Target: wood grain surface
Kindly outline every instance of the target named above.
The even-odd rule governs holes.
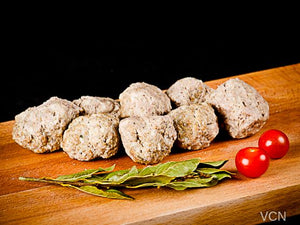
[[[0,224],[168,224],[254,224],[264,222],[261,213],[272,211],[286,213],[288,217],[300,214],[300,64],[287,66],[236,76],[255,87],[270,104],[270,119],[260,132],[251,137],[239,140],[233,140],[224,135],[220,134],[209,148],[197,151],[185,151],[174,148],[170,156],[166,157],[162,162],[183,160],[198,157],[205,161],[230,159],[224,168],[232,171],[236,171],[234,160],[235,155],[239,149],[250,146],[257,146],[259,136],[268,129],[280,129],[288,135],[290,142],[290,150],[284,158],[277,160],[271,160],[269,169],[261,178],[251,179],[238,174],[236,178],[227,180],[212,188],[195,189],[183,191],[177,191],[165,188],[148,188],[133,190],[123,190],[128,194],[136,198],[132,201],[126,200],[113,200],[93,196],[68,188],[52,185],[20,181],[17,178],[21,176],[39,177],[48,176],[55,177],[59,175],[78,172],[84,169],[110,166],[116,163],[116,169],[125,169],[135,165],[139,168],[143,166],[133,162],[123,151],[113,158],[106,160],[97,160],[89,162],[82,162],[71,159],[62,151],[45,154],[35,154],[17,145],[12,139],[11,134],[14,121],[0,123]],[[213,88],[230,78],[205,82]],[[267,217],[266,222],[270,221]]]

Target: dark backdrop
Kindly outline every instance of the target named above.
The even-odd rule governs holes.
[[[299,43],[296,37],[289,37],[273,39],[266,37],[244,38],[240,36],[232,37],[197,38],[191,39],[187,37],[183,39],[163,38],[137,40],[129,39],[101,39],[96,40],[76,38],[50,38],[45,35],[41,36],[37,35],[33,37],[23,37],[16,42],[10,43],[10,54],[6,57],[9,72],[4,72],[2,78],[1,98],[2,104],[0,121],[14,120],[14,116],[31,106],[39,105],[52,96],[56,96],[70,100],[76,99],[83,95],[99,96],[117,98],[122,91],[133,82],[142,81],[156,85],[162,89],[166,89],[178,79],[187,76],[192,76],[204,81],[266,69],[300,62],[299,53]]]

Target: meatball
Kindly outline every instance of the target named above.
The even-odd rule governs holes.
[[[169,115],[173,118],[178,137],[176,143],[180,148],[191,150],[197,150],[205,148],[209,146],[213,139],[218,135],[219,129],[217,120],[217,116],[215,115],[214,110],[209,104],[205,103],[199,104],[194,104],[186,106],[182,106],[172,111]]]
[[[15,123],[13,129],[12,135],[14,140],[20,145],[25,148],[29,149],[36,153],[51,152],[60,149],[60,145],[64,131],[68,125],[74,118],[78,116],[81,111],[81,108],[71,102],[67,100],[56,97],[53,97],[39,106],[35,107],[31,107],[19,114],[15,116]]]
[[[167,115],[163,116],[155,116],[135,117],[131,117],[121,120],[119,127],[121,138],[123,145],[127,154],[133,161],[144,164],[154,164],[159,162],[165,157],[169,155],[174,142],[177,136],[176,131],[174,127],[173,122],[171,117]]]
[[[119,117],[120,113],[120,106],[118,102],[110,98],[100,97],[86,96],[82,96],[82,97],[78,99],[73,101],[73,103],[77,105],[82,108],[83,108],[84,112],[85,115],[89,115],[97,113],[110,113]]]
[[[99,113],[99,114],[86,115],[78,117],[71,122],[68,128],[64,133],[63,138],[61,145],[62,149],[68,154],[70,158],[76,159],[82,161],[88,161],[100,157],[104,158],[108,158],[116,154],[119,148],[119,144],[120,140],[117,128],[118,128],[119,120],[115,116],[108,114],[103,114]]]
[[[174,102],[176,106],[188,105],[196,103],[200,103],[206,101],[206,98],[208,94],[211,90],[211,88],[204,84],[202,81],[192,77],[187,77],[179,80],[174,83],[166,92],[172,102]]]
[[[269,117],[269,106],[266,100],[258,93],[256,89],[245,82],[237,78],[233,79],[228,80],[211,93],[208,102],[214,106],[218,112],[222,117],[224,122],[225,128],[233,138],[242,138],[253,135],[259,131],[267,121]]]
[[[142,82],[137,82],[139,83],[134,83],[129,86],[126,90],[121,93],[119,97],[121,106],[121,118],[132,116],[143,116],[162,115],[169,112],[171,109],[171,102],[167,95],[161,91],[162,90],[155,86]]]

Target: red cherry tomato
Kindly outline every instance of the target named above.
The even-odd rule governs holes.
[[[262,134],[259,140],[259,148],[260,148],[266,151],[270,157],[271,158],[275,159],[282,158],[288,152],[289,146],[289,141],[287,136],[282,132],[278,130],[273,129],[267,131]]]
[[[260,176],[265,173],[268,168],[269,164],[269,157],[265,151],[259,148],[255,147],[248,147],[243,149],[242,149],[236,154],[235,163],[237,168],[239,172],[245,176],[252,178],[255,178]]]

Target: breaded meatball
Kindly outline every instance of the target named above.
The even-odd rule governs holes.
[[[163,116],[153,116],[135,117],[131,117],[124,119],[120,121],[119,130],[121,137],[122,142],[124,147],[127,154],[133,161],[144,164],[154,164],[160,162],[164,157],[168,156],[171,151],[174,142],[177,136],[176,131],[174,127],[173,122],[171,117],[167,115]]]
[[[118,128],[119,120],[114,116],[109,114],[100,113],[96,114],[80,116],[73,120],[69,125],[68,129],[64,132],[63,139],[61,145],[62,149],[68,154],[70,158],[76,159],[82,161],[88,161],[99,157],[104,158],[108,158],[116,154],[119,148],[119,144],[120,140],[118,132]]]
[[[213,139],[218,135],[219,129],[217,120],[217,116],[215,115],[214,110],[209,104],[205,103],[195,104],[183,106],[171,111],[169,115],[173,118],[178,137],[176,143],[180,148],[191,150],[197,150],[205,148],[209,146]]]
[[[119,118],[120,112],[120,106],[118,102],[110,98],[100,97],[86,96],[82,96],[82,97],[78,99],[73,101],[73,103],[77,105],[82,108],[83,108],[84,112],[85,115],[89,115],[97,113],[109,113],[115,115]]]
[[[121,106],[121,118],[132,116],[145,116],[162,115],[168,113],[171,109],[171,102],[167,95],[161,91],[162,90],[155,86],[142,82],[137,82],[139,83],[134,83],[130,85],[127,89],[122,92],[119,97]]]
[[[192,77],[187,77],[179,80],[174,83],[166,92],[172,102],[174,102],[176,106],[188,105],[196,103],[200,103],[206,101],[207,96],[211,90],[211,88],[209,87],[200,80]]]
[[[81,108],[69,101],[57,97],[53,97],[39,106],[35,107],[31,107],[19,114],[15,116],[15,123],[13,129],[13,138],[17,143],[23,147],[31,150],[36,153],[52,152],[59,149],[62,138],[63,133],[67,126],[73,119],[79,115]]]
[[[258,93],[256,89],[245,82],[237,78],[233,79],[229,79],[224,83],[218,86],[218,88],[212,92],[209,98],[208,102],[213,105],[222,117],[225,125],[226,129],[233,138],[242,138],[253,135],[259,131],[267,121],[269,117],[269,106],[266,100]]]

